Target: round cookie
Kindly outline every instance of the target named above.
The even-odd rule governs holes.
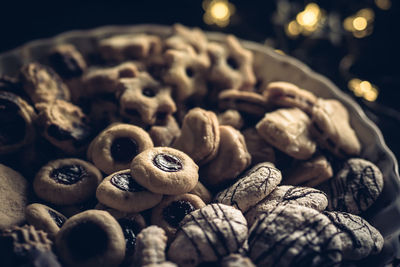
[[[258,93],[251,91],[242,91],[235,89],[231,89],[227,90],[223,90],[218,96],[218,104],[220,109],[234,109],[239,111],[245,113],[258,116],[263,116],[267,110],[267,103],[266,98],[262,95]]]
[[[230,254],[239,252],[245,244],[247,239],[248,230],[246,221],[241,212],[233,207],[222,204],[217,203],[210,204],[198,210],[192,212],[181,221],[180,227],[175,237],[168,250],[168,258],[180,266],[196,266],[202,262],[210,262],[217,261]]]
[[[217,117],[219,122],[219,125],[227,125],[231,126],[236,129],[240,130],[243,126],[244,124],[244,120],[242,117],[242,116],[237,110],[233,109],[229,109],[221,113],[219,113]]]
[[[255,165],[248,171],[231,186],[217,194],[215,198],[215,202],[233,206],[244,212],[245,212],[251,207],[263,199],[274,190],[281,181],[282,177],[281,173],[272,163],[266,162]]]
[[[166,257],[165,252],[167,245],[167,237],[163,229],[155,225],[152,225],[142,230],[138,235],[136,240],[136,244],[134,256],[134,266],[145,266],[153,264],[158,264],[166,261]]]
[[[98,169],[90,163],[77,158],[66,158],[52,161],[48,163],[39,170],[33,182],[33,187],[35,192],[38,197],[51,203],[58,205],[70,205],[84,202],[94,196],[97,188],[102,179],[102,175]]]
[[[142,152],[132,160],[131,167],[131,173],[133,177],[135,177],[137,182],[152,192],[161,194],[176,195],[186,193],[193,189],[196,185],[198,181],[198,167],[190,157],[181,151],[167,147],[154,147],[146,150]]]
[[[27,206],[25,210],[26,219],[28,223],[32,225],[37,229],[42,230],[47,233],[51,239],[53,239],[67,219],[64,215],[57,211],[45,205],[38,203],[34,203]]]
[[[163,195],[150,192],[135,181],[135,176],[132,176],[130,169],[119,171],[106,177],[97,187],[96,194],[97,199],[103,204],[109,207],[125,212],[140,212],[153,207],[161,201]]]
[[[248,254],[256,266],[334,266],[339,265],[342,259],[342,247],[341,240],[337,234],[338,230],[326,216],[316,210],[301,206],[288,204],[290,205],[279,206],[267,213],[260,215],[257,220],[250,229],[248,243],[249,241],[249,252]]]
[[[87,210],[68,219],[60,230],[56,237],[55,243],[57,252],[63,263],[67,266],[83,266],[88,267],[113,266],[117,266],[123,261],[125,254],[125,239],[121,228],[117,221],[106,211],[96,210]]]
[[[103,130],[91,143],[87,152],[87,157],[102,171],[107,174],[126,169],[128,169],[133,158],[141,152],[149,148],[153,147],[153,143],[148,133],[138,126],[128,124],[116,123]]]
[[[29,189],[29,185],[27,181],[21,174],[6,166],[0,163],[0,229],[8,228],[14,225],[18,225],[24,222],[25,218],[25,208],[28,203],[29,199],[28,194]]]

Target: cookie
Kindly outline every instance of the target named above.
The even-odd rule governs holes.
[[[250,127],[241,132],[245,140],[246,146],[248,151],[251,156],[251,164],[254,165],[258,163],[267,162],[275,163],[276,159],[274,148],[259,135],[257,131],[254,127]]]
[[[175,195],[186,193],[193,189],[196,185],[198,181],[198,167],[190,157],[181,151],[167,147],[154,147],[146,150],[142,152],[132,160],[131,167],[131,175],[136,178],[137,182],[152,192],[160,194]]]
[[[245,214],[245,216],[249,225],[252,225],[261,214],[270,212],[272,210],[277,206],[282,206],[291,204],[294,205],[302,206],[320,211],[324,211],[328,204],[328,200],[325,193],[317,189],[307,187],[293,186],[286,186],[278,186],[265,198],[254,206],[249,209]]]
[[[175,118],[171,115],[167,115],[164,121],[152,126],[151,127],[148,131],[149,134],[152,140],[153,140],[154,146],[170,146],[174,141],[181,133],[181,130]]]
[[[320,189],[326,193],[329,199],[328,210],[333,211],[343,211],[358,215],[365,211],[376,201],[383,189],[384,184],[383,175],[377,166],[373,163],[367,160],[359,158],[353,158],[346,161],[342,169],[331,179],[320,185]]]
[[[341,240],[337,233],[338,231],[328,217],[313,209],[296,205],[287,205],[283,206],[278,206],[270,212],[260,215],[249,231],[249,256],[256,266],[335,266],[340,264],[342,259],[342,245]]]
[[[27,181],[21,174],[14,170],[0,163],[0,229],[4,229],[10,227],[14,225],[19,225],[25,221],[25,208],[29,201],[29,197],[28,195],[29,189],[29,185]]]
[[[350,156],[356,156],[360,154],[361,149],[361,145],[355,132],[351,126],[348,112],[345,106],[338,101],[333,99],[318,99],[311,112],[311,118],[312,122],[310,128],[311,132],[316,138],[320,146],[328,150],[337,156],[342,158]]]
[[[148,74],[145,72],[141,72],[136,78],[122,79],[120,80],[117,88],[117,97],[120,107],[120,114],[133,122],[141,123],[145,125],[152,125],[161,120],[164,120],[166,116],[173,114],[176,110],[176,106],[174,101],[171,96],[172,88],[164,85],[154,79]]]
[[[201,198],[204,203],[208,204],[212,201],[213,197],[212,193],[199,181],[196,185],[189,193],[192,194],[196,195]]]
[[[201,168],[201,181],[207,186],[211,188],[217,189],[231,182],[236,180],[240,173],[246,169],[251,164],[251,157],[247,150],[246,144],[242,135],[239,131],[229,126],[219,126],[220,136],[220,142],[217,154],[213,160]]]
[[[241,115],[237,110],[233,109],[230,109],[218,114],[217,117],[220,125],[227,125],[231,126],[236,129],[239,130],[243,127],[244,123],[244,121]]]
[[[118,223],[108,212],[99,210],[87,210],[72,217],[67,220],[56,236],[55,244],[58,255],[65,266],[117,266],[123,261],[125,254],[125,239],[121,228]]]
[[[233,207],[222,204],[210,204],[200,209],[192,212],[183,219],[175,238],[168,249],[168,258],[180,266],[196,266],[203,262],[210,262],[217,261],[232,253],[238,253],[246,242],[248,231],[246,221],[241,212]]]
[[[128,169],[133,158],[141,152],[149,148],[153,147],[153,143],[148,133],[141,128],[134,125],[121,123],[117,123],[111,125],[98,134],[98,135],[91,143],[87,151],[87,158],[91,161],[102,171],[107,174],[110,174],[120,170]]]
[[[94,196],[97,187],[102,180],[102,176],[99,170],[90,163],[76,158],[64,158],[51,161],[41,168],[35,177],[33,184],[34,191],[38,197],[53,204],[62,205],[70,205],[84,202]]]
[[[332,167],[330,163],[324,155],[316,155],[310,159],[306,161],[297,161],[288,171],[285,175],[282,183],[289,185],[299,185],[303,186],[314,187],[333,177],[333,172]]]
[[[250,258],[243,256],[240,254],[230,254],[222,259],[220,263],[221,265],[221,267],[255,267],[254,263],[250,260]]]
[[[263,94],[265,97],[268,104],[273,106],[291,108],[296,107],[308,114],[311,114],[313,107],[317,100],[317,97],[311,92],[300,88],[296,85],[288,82],[279,81],[277,82],[272,82],[268,84],[267,89],[263,90]]]
[[[35,138],[36,132],[34,122],[37,116],[32,106],[31,106],[20,97],[13,93],[4,91],[0,91],[0,120],[2,124],[0,132],[0,155],[14,152],[20,149],[20,148],[33,142]]]
[[[64,215],[54,209],[42,204],[38,203],[34,203],[26,206],[25,213],[26,219],[29,224],[34,226],[37,230],[42,230],[47,233],[50,239],[53,239],[67,219]]]
[[[171,242],[178,228],[179,224],[185,216],[193,211],[201,208],[206,205],[198,196],[191,194],[186,194],[170,196],[164,196],[163,200],[155,207],[151,211],[151,223],[155,225],[162,227],[165,231],[168,238]]]
[[[83,56],[77,49],[74,45],[70,44],[60,44],[51,49],[49,53],[48,58],[50,65],[62,78],[66,79],[70,79],[79,77],[85,72],[87,68],[87,64]]]
[[[135,181],[135,176],[132,177],[130,169],[119,171],[106,177],[99,185],[96,190],[96,197],[102,204],[120,211],[127,212],[140,212],[155,206],[161,201],[162,195],[150,192]]]
[[[232,89],[228,90],[225,90],[218,94],[218,102],[219,108],[224,110],[227,109],[235,109],[241,112],[253,115],[263,116],[267,110],[267,102],[266,98],[262,95],[252,91],[240,91],[236,89]]]
[[[112,99],[105,98],[101,97],[92,97],[90,101],[87,113],[89,117],[95,133],[97,133],[103,130],[110,125],[114,123],[122,123],[123,119],[119,114],[119,107],[117,102]]]
[[[153,264],[158,264],[162,263],[166,261],[166,257],[165,252],[167,244],[167,237],[163,229],[155,225],[152,225],[142,230],[138,235],[136,240],[136,244],[134,256],[134,262],[135,266],[145,266]]]
[[[208,49],[211,60],[211,65],[208,78],[212,82],[216,84],[220,89],[230,89],[251,90],[256,81],[252,66],[253,62],[253,53],[243,48],[237,38],[232,35],[229,35],[220,43],[209,42],[207,50]]]
[[[20,70],[20,79],[23,85],[23,88],[34,104],[43,103],[50,103],[58,99],[68,101],[70,100],[70,94],[69,90],[55,71],[51,69],[51,68],[36,62],[32,62],[23,66]]]
[[[244,212],[262,200],[272,192],[278,185],[281,181],[282,177],[281,173],[272,163],[266,162],[265,163],[261,163],[254,166],[243,175],[232,185],[224,190],[219,192],[215,197],[214,201],[220,203],[232,206]]]
[[[376,229],[365,220],[359,216],[344,212],[330,211],[323,212],[340,231],[339,236],[341,240],[343,249],[343,259],[350,260],[359,260],[370,255],[378,254],[383,248],[384,239],[377,229]]]
[[[193,108],[185,115],[181,129],[181,135],[176,138],[171,146],[186,153],[199,165],[203,165],[211,160],[216,156],[220,141],[219,125],[218,120],[214,112],[205,110],[201,108]]]
[[[297,108],[284,108],[266,113],[263,119],[257,123],[256,128],[258,133],[262,138],[275,147],[294,158],[304,160],[310,158],[316,150],[316,143],[312,137],[309,128],[311,124],[311,120],[304,112]]]
[[[81,108],[69,102],[62,100],[56,100],[51,103],[44,103],[36,105],[36,107],[39,111],[37,119],[37,124],[42,135],[53,145],[69,155],[77,155],[85,149],[91,138],[92,130],[90,126],[88,117],[83,112]]]

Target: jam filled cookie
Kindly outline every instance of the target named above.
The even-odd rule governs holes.
[[[154,146],[170,146],[175,139],[181,134],[181,130],[175,118],[171,115],[167,115],[164,121],[163,121],[152,126],[151,127],[148,132],[152,140],[153,140]]]
[[[309,126],[311,125],[311,120],[304,112],[297,108],[283,108],[272,112],[266,113],[264,117],[256,126],[257,131],[261,137],[276,148],[297,159],[308,159],[313,155],[316,149],[316,143],[313,139],[309,130]]]
[[[0,155],[14,152],[33,141],[35,137],[35,132],[34,121],[36,118],[36,114],[32,106],[18,96],[10,92],[0,91],[0,121],[2,125],[0,132]]]
[[[151,266],[154,264],[158,264],[162,263],[166,261],[166,257],[165,252],[167,245],[167,237],[163,229],[155,225],[151,225],[141,231],[138,235],[136,239],[136,243],[134,257],[134,266]]]
[[[241,91],[234,89],[225,90],[220,93],[218,97],[218,103],[220,109],[235,109],[241,112],[253,115],[263,116],[267,110],[267,103],[266,98],[262,95],[255,92],[249,91]]]
[[[203,165],[211,160],[216,156],[220,141],[219,125],[218,120],[214,112],[205,110],[200,108],[192,108],[185,116],[182,124],[181,135],[175,139],[172,145],[173,147],[186,153],[199,165]]]
[[[237,110],[233,109],[229,109],[225,111],[224,112],[217,115],[218,119],[220,125],[227,125],[231,126],[236,129],[239,130],[243,127],[244,123],[244,121],[241,115]]]
[[[87,64],[84,58],[74,45],[70,44],[62,44],[58,45],[51,50],[48,56],[49,63],[52,67],[62,78],[66,79],[70,79],[79,77],[85,72],[87,68]]]
[[[45,205],[38,203],[34,203],[27,206],[25,210],[26,219],[28,223],[32,225],[37,229],[42,230],[48,234],[49,238],[53,239],[67,219],[64,215],[57,211]]]
[[[160,194],[175,195],[186,193],[193,189],[196,185],[198,181],[198,167],[190,157],[181,151],[167,147],[155,147],[144,151],[133,159],[131,165],[131,174],[136,178],[137,182],[152,192]]]
[[[251,164],[254,165],[258,163],[267,162],[276,163],[276,158],[274,148],[260,136],[255,128],[251,127],[246,129],[242,132],[246,145],[248,151],[251,156]]]
[[[240,252],[248,237],[248,230],[246,221],[241,212],[233,207],[221,204],[210,204],[200,209],[193,211],[183,219],[175,238],[168,249],[168,258],[180,266],[196,266],[203,262],[212,262],[217,261],[230,254]]]
[[[28,193],[29,189],[29,185],[27,180],[19,173],[8,167],[0,163],[0,229],[4,229],[10,227],[14,225],[19,225],[25,221],[25,208],[29,201]]]
[[[141,152],[149,148],[153,147],[153,143],[148,133],[138,126],[127,124],[118,123],[111,125],[100,133],[91,143],[87,151],[87,158],[93,162],[100,170],[107,174],[109,174],[121,170],[128,169],[133,158]]]
[[[99,201],[105,205],[120,211],[127,212],[140,212],[155,206],[161,201],[162,195],[150,192],[135,181],[135,177],[131,175],[131,171],[128,169],[126,170],[118,171],[106,177],[97,188],[96,192],[96,196]]]
[[[125,239],[121,228],[117,221],[107,211],[95,210],[87,210],[68,219],[58,233],[56,237],[55,243],[57,251],[63,263],[67,266],[83,266],[88,267],[113,266],[117,266],[123,261],[125,254]]]
[[[98,186],[102,179],[102,175],[98,169],[90,163],[79,159],[71,158],[64,159],[60,159],[49,162],[39,170],[33,182],[33,187],[36,195],[42,199],[54,204],[61,205],[69,205],[81,203],[91,198],[95,194],[97,186]]]
[[[183,194],[181,195],[169,196],[165,196],[159,205],[158,205],[152,209],[151,218],[151,223],[158,226],[162,227],[165,231],[170,241],[173,239],[181,221],[182,221],[185,216],[193,211],[201,208],[206,205],[198,196],[191,194]]]

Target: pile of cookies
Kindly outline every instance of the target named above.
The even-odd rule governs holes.
[[[19,266],[35,262],[36,266],[333,266],[351,264],[380,252],[384,242],[382,235],[361,216],[376,201],[383,189],[384,179],[376,164],[360,157],[362,147],[351,125],[346,107],[337,100],[320,98],[306,89],[284,81],[266,82],[255,71],[253,53],[230,34],[220,42],[209,41],[203,31],[176,24],[166,37],[147,33],[108,36],[95,40],[96,50],[87,52],[72,44],[57,44],[36,62],[25,63],[15,77],[1,76],[0,81],[0,200],[0,249],[5,252],[5,266]]]

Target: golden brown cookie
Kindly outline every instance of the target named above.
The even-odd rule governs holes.
[[[232,89],[228,90],[223,90],[218,96],[218,103],[220,109],[235,109],[242,112],[249,114],[261,116],[264,115],[267,110],[267,102],[266,98],[262,95],[252,91],[240,91],[236,89]]]
[[[50,239],[53,239],[67,219],[64,215],[54,209],[42,204],[38,203],[34,203],[26,206],[25,213],[27,222],[32,225],[37,229],[42,230],[47,233]]]
[[[236,129],[239,130],[243,127],[244,121],[241,115],[237,110],[233,109],[229,109],[217,115],[217,116],[219,123],[219,125],[227,125],[231,126]]]
[[[152,226],[147,227],[140,232],[137,237],[136,242],[134,257],[134,266],[157,266],[162,263],[166,261],[166,257],[165,252],[167,245],[167,237],[163,229],[155,225],[150,225]]]
[[[69,79],[79,77],[85,72],[87,68],[87,64],[83,56],[74,45],[65,43],[58,45],[51,49],[49,53],[48,58],[50,65],[61,77],[65,79]]]
[[[213,197],[212,193],[199,181],[196,185],[196,186],[188,193],[196,195],[202,199],[204,203],[208,204],[212,201]]]
[[[262,138],[254,127],[243,130],[242,133],[245,140],[247,149],[251,156],[251,161],[252,165],[263,162],[268,162],[275,163],[276,159],[274,150],[272,145],[271,145]]]
[[[148,132],[152,140],[153,140],[154,146],[170,146],[177,137],[181,134],[181,130],[175,118],[171,115],[167,115],[164,121],[152,126],[151,127]]]

